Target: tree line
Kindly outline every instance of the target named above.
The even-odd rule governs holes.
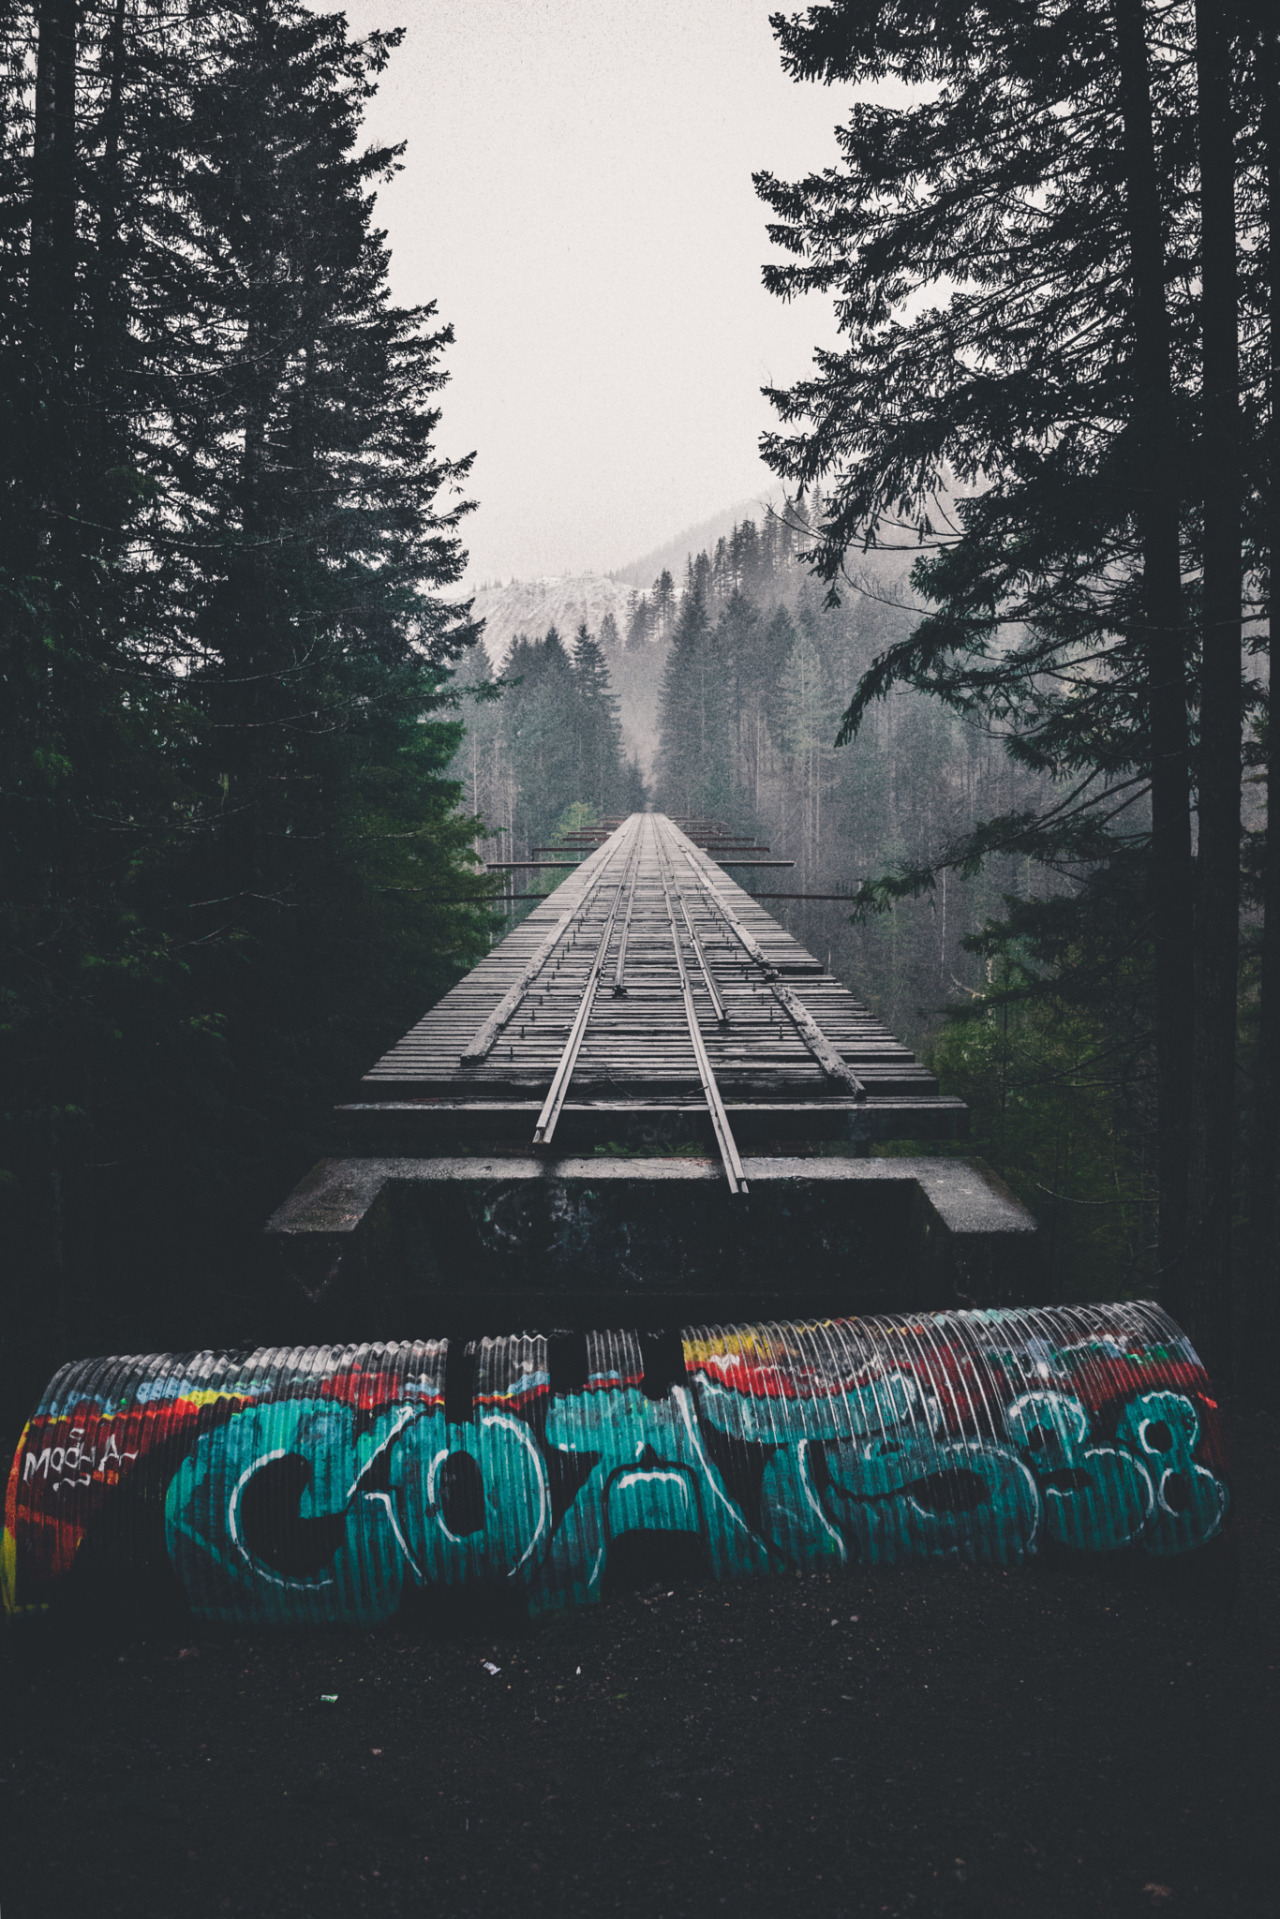
[[[626,753],[608,656],[617,653],[618,635],[613,615],[606,615],[597,636],[582,621],[568,646],[553,624],[541,639],[517,633],[497,671],[480,647],[460,672],[458,685],[470,698],[465,737],[452,767],[471,813],[484,822],[493,840],[478,843],[488,858],[527,859],[571,827],[642,809],[646,802],[646,785],[636,759]],[[551,890],[554,880],[551,871],[520,875],[515,895]]]
[[[457,598],[468,461],[445,460],[433,445],[449,330],[431,308],[395,305],[373,199],[399,165],[399,149],[364,145],[360,119],[399,34],[351,38],[343,18],[284,0],[2,0],[4,133],[0,144],[0,588],[4,635],[0,744],[3,1150],[9,1363],[43,1367],[50,1353],[190,1338],[189,1297],[173,1278],[242,1241],[319,1147],[330,1100],[484,948],[492,925],[456,783],[445,775],[461,735],[449,670],[477,636]]]

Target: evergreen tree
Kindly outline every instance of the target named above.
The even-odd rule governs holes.
[[[734,589],[736,582],[731,563],[729,541],[722,535],[717,541],[710,565],[711,595],[714,602],[718,604],[724,601]]]
[[[402,731],[401,756],[418,742],[417,718],[437,704],[445,666],[475,634],[433,591],[459,578],[458,510],[436,511],[437,494],[462,482],[468,465],[442,461],[432,448],[439,354],[452,335],[431,327],[432,309],[396,310],[386,298],[387,250],[372,226],[368,188],[394,169],[390,150],[356,151],[361,112],[390,48],[385,36],[351,44],[339,19],[257,1],[224,11],[190,99],[184,131],[192,182],[181,240],[184,272],[214,330],[165,338],[170,466],[178,482],[169,502],[180,524],[178,588],[192,664],[191,689],[204,714],[219,819],[210,889],[223,892],[220,921],[275,948],[281,909],[310,942],[321,930],[292,909],[335,862],[326,829],[347,812],[341,794],[388,720]]]
[[[646,595],[642,594],[635,601],[628,624],[626,643],[628,649],[639,649],[646,645],[652,636],[653,628],[653,609]]]
[[[1204,7],[1176,6],[1149,17],[1141,0],[1059,0],[1051,7],[879,6],[838,0],[778,26],[788,69],[802,78],[929,80],[930,94],[902,108],[858,105],[841,135],[843,167],[788,187],[762,175],[759,186],[780,220],[772,234],[802,262],[767,271],[775,291],[837,290],[850,350],[819,357],[816,377],[775,398],[795,437],[772,436],[766,457],[793,482],[831,488],[813,550],[819,572],[834,582],[847,552],[906,536],[922,544],[914,582],[939,608],[865,675],[845,719],[845,738],[895,681],[921,687],[1003,726],[1023,763],[1074,787],[1045,807],[988,823],[949,856],[960,867],[996,848],[1087,868],[1140,843],[1146,850],[1159,1120],[1162,1292],[1219,1355],[1225,1347],[1233,1069],[1240,742],[1240,455],[1234,343],[1238,326],[1229,30]],[[1198,707],[1202,856],[1194,920],[1190,816],[1192,712]],[[1186,543],[1204,555],[1203,599],[1182,573]],[[1204,292],[1192,306],[1179,262],[1196,262]],[[1182,182],[1198,168],[1200,212]],[[1197,644],[1191,616],[1213,603]],[[947,287],[903,316],[903,301]]]
[[[575,726],[578,761],[578,794],[606,815],[622,803],[622,750],[617,698],[612,693],[609,672],[600,643],[590,633],[584,619],[577,631],[573,648]]]
[[[663,641],[671,636],[677,613],[677,599],[674,581],[669,569],[664,569],[653,585],[650,599],[651,619],[647,636]]]
[[[448,775],[461,787],[463,808],[477,823],[475,846],[480,857],[506,857],[496,848],[485,849],[484,840],[488,834],[508,843],[515,828],[518,798],[507,748],[504,697],[508,684],[495,674],[484,645],[476,645],[460,662],[450,690],[459,701],[459,711],[465,730]]]
[[[506,711],[513,773],[518,795],[519,818],[529,846],[553,840],[556,822],[565,809],[580,798],[577,790],[579,770],[573,665],[557,629],[553,625],[540,643],[517,635],[504,666],[504,678],[517,684]]]
[[[765,582],[761,577],[763,573],[760,537],[755,522],[745,518],[733,531],[730,543],[730,569],[732,586],[743,593],[756,594]]]
[[[39,9],[10,0],[3,10],[4,58],[0,71],[0,622],[3,628],[3,699],[0,703],[0,823],[5,881],[0,909],[0,1081],[4,1088],[5,1234],[16,1297],[9,1325],[19,1343],[30,1315],[55,1346],[67,1338],[74,1319],[79,1190],[102,1088],[119,1074],[127,1021],[140,993],[162,991],[171,974],[163,932],[140,916],[133,881],[155,813],[181,790],[158,749],[165,689],[131,631],[136,610],[126,563],[146,500],[137,416],[145,413],[142,355],[121,322],[116,280],[121,244],[141,220],[136,191],[125,206],[119,180],[125,51],[109,20],[64,0],[48,0]]]
[[[726,693],[731,703],[734,756],[733,788],[737,806],[748,819],[760,814],[763,778],[771,729],[776,723],[782,670],[792,651],[791,622],[785,608],[779,607],[767,624],[753,601],[744,592],[734,589],[718,621],[719,648],[727,668]]]
[[[724,679],[724,664],[708,615],[704,595],[695,589],[684,596],[662,682],[661,741],[658,763],[659,797],[664,809],[678,815],[717,817],[725,813],[730,800],[730,709]]]
[[[812,609],[803,609],[781,680],[780,735],[800,801],[799,837],[803,852],[799,877],[808,886],[817,876],[825,803],[829,796],[834,773],[834,743],[840,708],[832,689]]]
[[[108,1294],[117,1312],[195,1243],[222,1254],[314,1155],[331,1100],[482,945],[485,920],[452,901],[489,892],[469,871],[471,829],[443,772],[460,732],[448,715],[448,667],[475,630],[438,592],[460,578],[459,507],[436,503],[464,483],[468,463],[441,461],[432,448],[446,330],[389,302],[385,244],[373,225],[373,189],[395,166],[391,150],[359,153],[361,114],[397,36],[350,42],[342,16],[319,16],[291,0],[167,0],[154,8],[9,3],[8,116],[0,149],[0,343],[7,428],[0,454],[0,598],[7,639],[1,809],[12,883],[2,922],[9,1242],[32,1337],[60,1345],[156,1336],[103,1328]],[[209,1336],[178,1319],[168,1338]]]

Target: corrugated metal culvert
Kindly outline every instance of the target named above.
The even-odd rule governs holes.
[[[1229,1507],[1214,1401],[1201,1363],[1175,1324],[1153,1304],[980,1311],[686,1330],[678,1341],[623,1332],[371,1345],[82,1360],[58,1372],[20,1442],[8,1481],[2,1559],[5,1608],[19,1613],[100,1578],[139,1592],[175,1580],[196,1617],[244,1624],[381,1623],[418,1589],[490,1581],[518,1591],[534,1610],[592,1601],[637,1548],[679,1545],[715,1577],[951,1556],[1012,1566],[1039,1551],[1186,1555],[1219,1534]]]

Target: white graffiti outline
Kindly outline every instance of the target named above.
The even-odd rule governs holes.
[[[232,1545],[251,1572],[256,1576],[285,1589],[320,1590],[335,1583],[332,1573],[321,1578],[303,1579],[277,1574],[267,1569],[260,1560],[250,1553],[241,1536],[239,1522],[239,1507],[242,1494],[249,1481],[264,1467],[277,1459],[298,1455],[289,1447],[282,1447],[257,1457],[241,1475],[230,1494],[227,1510],[227,1526]]]
[[[483,1415],[483,1426],[501,1426],[515,1433],[535,1465],[539,1494],[539,1510],[538,1519],[529,1544],[520,1558],[507,1574],[513,1579],[542,1542],[548,1531],[549,1503],[549,1483],[545,1463],[530,1430],[523,1422],[502,1414]]]
[[[758,1538],[738,1507],[723,1487],[720,1477],[706,1453],[693,1408],[691,1394],[687,1387],[672,1386],[671,1397],[676,1403],[697,1462],[715,1498],[730,1516],[735,1526],[754,1540]]]

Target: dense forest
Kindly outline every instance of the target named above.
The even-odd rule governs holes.
[[[627,633],[598,635],[632,735],[652,733],[652,796],[668,811],[720,815],[796,859],[795,900],[778,909],[900,1029],[925,1043],[947,1086],[972,1100],[979,1145],[1042,1214],[1055,1291],[1157,1292],[1225,1372],[1241,1315],[1245,1368],[1274,1334],[1280,1254],[1280,837],[1268,829],[1280,736],[1268,723],[1268,608],[1280,518],[1280,35],[1273,8],[1066,0],[1030,9],[837,0],[774,26],[795,79],[904,88],[901,104],[865,99],[837,130],[840,164],[797,182],[757,176],[783,259],[764,270],[779,297],[832,297],[843,344],[815,354],[813,375],[771,395],[782,423],[763,448],[793,503],[762,528],[749,523],[637,601]],[[814,894],[854,896],[852,916]]]
[[[432,309],[396,306],[374,204],[401,151],[363,145],[362,117],[399,34],[352,40],[343,17],[279,0],[0,0],[0,488],[3,1151],[0,1172],[12,1290],[5,1366],[26,1381],[65,1352],[256,1332],[249,1245],[265,1212],[328,1141],[326,1110],[366,1064],[557,879],[550,868],[497,885],[484,861],[533,861],[566,830],[645,805],[722,818],[796,864],[756,886],[780,916],[973,1104],[974,1142],[1042,1217],[1054,1290],[1064,1296],[1159,1293],[1222,1366],[1241,1310],[1255,1351],[1273,1328],[1280,1225],[1280,845],[1266,829],[1280,737],[1268,724],[1266,613],[1280,507],[1280,53],[1270,8],[1066,0],[1035,8],[838,0],[776,25],[785,68],[799,80],[902,83],[901,104],[862,100],[838,130],[839,164],[802,181],[756,180],[781,254],[765,280],[782,299],[817,291],[833,300],[843,345],[773,400],[781,423],[764,447],[787,501],[634,594],[626,617],[521,633],[494,659],[461,592],[470,465],[435,450],[449,330]]]
[[[1150,1065],[1145,1037],[1119,977],[1090,1012],[1057,997],[1061,966],[1039,963],[1032,944],[999,931],[1011,906],[1034,900],[1049,913],[1068,911],[1085,875],[1004,844],[948,863],[947,849],[982,836],[985,821],[1029,816],[1055,798],[1049,773],[1014,756],[1007,729],[951,707],[909,684],[870,706],[855,741],[836,746],[847,698],[884,654],[912,631],[911,584],[887,555],[876,573],[862,567],[835,607],[794,556],[812,549],[821,499],[808,512],[787,508],[775,562],[746,525],[718,551],[692,560],[663,684],[659,787],[669,810],[726,816],[796,862],[793,872],[756,879],[753,889],[801,895],[769,902],[771,910],[934,1064],[947,1090],[961,1093],[973,1107],[974,1131],[964,1149],[986,1154],[1043,1221],[1051,1285],[1062,1296],[1142,1290],[1152,1281]],[[905,1142],[899,1150],[934,1150],[926,1143]]]
[[[444,776],[460,736],[448,669],[477,636],[456,604],[467,471],[433,450],[448,328],[392,303],[373,197],[398,155],[362,144],[361,115],[398,36],[351,40],[343,19],[282,0],[4,4],[0,165],[0,601],[3,609],[2,796],[3,1186],[7,1280],[5,1364],[30,1383],[65,1352],[241,1336],[254,1311],[246,1239],[325,1141],[325,1110],[381,1046],[483,950],[491,930],[457,786]]]
[[[495,844],[479,844],[487,858],[526,860],[574,821],[585,823],[643,808],[647,797],[643,776],[635,759],[626,756],[608,655],[616,651],[616,630],[608,618],[602,635],[593,635],[582,622],[568,645],[553,625],[541,638],[518,633],[496,673],[481,647],[458,669],[457,689],[464,699],[466,734],[451,771],[461,784],[470,813],[485,824]],[[524,892],[537,892],[543,876],[525,877]]]

